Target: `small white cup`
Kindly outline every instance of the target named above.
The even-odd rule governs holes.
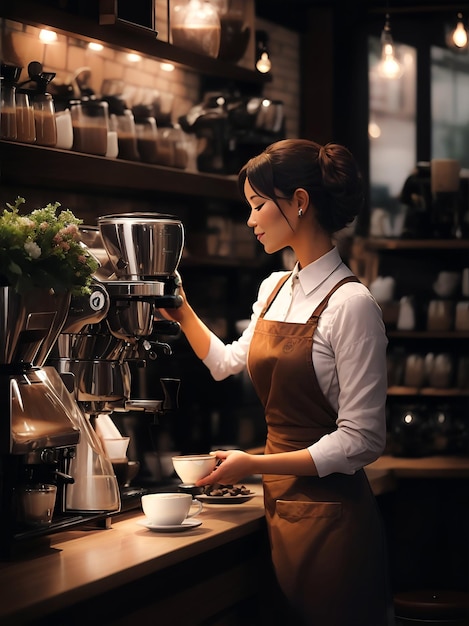
[[[202,511],[203,507],[202,503],[197,500],[193,500],[191,494],[179,493],[156,493],[143,495],[141,499],[142,507],[144,513],[148,520],[153,524],[162,526],[165,525],[178,525],[188,518],[194,517]],[[197,510],[193,513],[189,513],[190,509],[192,505],[197,506]]]
[[[117,438],[102,438],[104,448],[107,455],[109,459],[122,459],[126,458],[127,450],[130,441],[130,437],[121,437]]]
[[[51,525],[56,498],[57,486],[49,484],[39,484],[41,485],[26,486],[19,491],[19,499],[22,521],[29,526],[46,526]]]

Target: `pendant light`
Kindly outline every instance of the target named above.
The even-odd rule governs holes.
[[[268,36],[266,31],[257,30],[256,33],[256,45],[257,49],[256,56],[256,68],[259,72],[264,74],[270,72],[272,64],[271,63],[268,47]]]
[[[384,27],[381,36],[381,59],[378,65],[377,69],[380,76],[387,79],[396,79],[402,76],[404,69],[402,65],[395,56],[395,47],[391,31],[389,13],[386,14]]]
[[[469,40],[467,31],[465,26],[463,22],[463,18],[462,13],[458,13],[457,18],[458,20],[455,28],[448,33],[447,38],[447,45],[452,49],[458,51],[464,51],[468,49]]]

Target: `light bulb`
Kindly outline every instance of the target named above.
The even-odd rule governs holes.
[[[381,77],[388,79],[396,79],[401,77],[404,71],[404,69],[400,62],[396,59],[394,44],[390,28],[389,15],[386,15],[385,25],[381,35],[382,57],[377,67],[378,73]]]
[[[375,122],[374,121],[370,121],[369,123],[368,130],[369,137],[372,139],[378,139],[381,135],[381,129],[379,125]]]
[[[262,73],[268,73],[271,69],[271,62],[270,60],[267,52],[262,52],[261,56],[257,62],[256,65],[257,70]]]
[[[451,33],[449,38],[448,43],[451,47],[455,47],[458,49],[465,49],[468,44],[468,34],[466,29],[462,20],[462,14],[458,12],[458,21],[455,29]]]
[[[458,22],[457,26],[453,34],[452,38],[454,43],[457,47],[462,48],[466,46],[468,41],[468,38],[466,30],[462,22]]]

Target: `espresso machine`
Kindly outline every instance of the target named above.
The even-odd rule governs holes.
[[[282,101],[259,97],[242,97],[236,94],[217,92],[207,92],[201,102],[193,107],[186,115],[179,117],[178,121],[185,132],[195,134],[198,144],[197,167],[199,171],[222,174],[236,174],[247,160],[263,151],[266,147],[274,142],[285,138],[285,121],[284,105]]]
[[[54,294],[46,290],[34,289],[19,295],[12,287],[2,286],[0,290],[0,401],[1,405],[0,436],[0,553],[2,557],[11,555],[20,541],[48,533],[52,528],[64,525],[64,500],[66,486],[74,481],[70,468],[80,436],[80,429],[62,398],[72,399],[63,382],[53,368],[43,366],[68,314],[71,294]],[[47,511],[47,519],[37,514],[40,501],[46,494],[45,485],[54,495]]]
[[[177,406],[179,379],[160,377],[161,399],[133,398],[131,392],[131,366],[145,367],[147,359],[157,359],[159,353],[171,354],[170,344],[160,340],[160,336],[177,336],[180,331],[178,323],[157,317],[157,308],[174,308],[181,305],[177,268],[183,251],[184,231],[182,223],[176,217],[155,213],[112,214],[98,218],[97,227],[86,226],[81,228],[81,237],[89,250],[101,264],[94,277],[96,292],[95,307],[107,311],[102,319],[83,324],[80,314],[73,315],[73,309],[55,345],[51,362],[60,374],[73,374],[75,399],[93,429],[102,415],[111,415],[115,412],[134,412],[146,414],[144,418],[156,425],[159,417]],[[139,505],[142,489],[120,485],[121,505],[124,510]],[[68,506],[74,510],[72,486],[68,491]],[[80,476],[84,473],[77,468],[76,474]],[[109,302],[101,307],[101,299]]]

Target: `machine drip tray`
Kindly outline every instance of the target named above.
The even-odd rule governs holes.
[[[81,514],[64,514],[52,521],[51,525],[34,528],[26,528],[17,532],[13,535],[13,539],[16,541],[28,540],[69,529],[76,526],[92,522],[94,523],[103,521],[103,525],[105,524],[105,520],[111,515],[107,512],[101,512],[103,513]]]

